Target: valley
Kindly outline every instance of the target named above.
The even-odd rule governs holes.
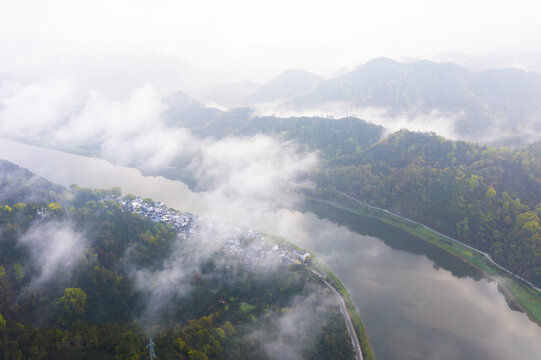
[[[129,194],[122,198],[119,187],[108,190],[83,188],[73,185],[67,190],[3,160],[0,164],[0,195],[3,200],[0,209],[0,262],[2,294],[0,298],[0,350],[4,358],[34,357],[39,352],[55,357],[114,359],[140,357],[146,353],[145,341],[152,345],[151,355],[164,359],[190,358],[238,359],[274,357],[280,353],[317,359],[362,358],[355,330],[351,326],[350,313],[357,317],[354,307],[344,312],[344,301],[325,279],[313,274],[309,254],[282,242],[278,244],[249,229],[230,228],[227,224],[205,223],[200,217],[176,211],[148,198],[142,199]],[[94,341],[77,342],[77,336],[93,336]],[[279,324],[293,320],[294,329],[285,329]],[[363,350],[367,358],[372,358],[368,344]],[[356,357],[350,340],[356,344]]]
[[[511,309],[495,284],[484,278],[483,274],[449,254],[381,223],[346,213],[311,205],[306,214],[284,210],[274,213],[268,213],[257,221],[252,218],[246,226],[268,233],[276,234],[304,248],[310,249],[336,272],[349,292],[360,313],[368,334],[368,338],[379,359],[400,359],[405,349],[421,356],[447,358],[436,349],[452,347],[462,351],[450,353],[448,359],[459,357],[486,359],[499,359],[501,354],[512,352],[528,358],[528,353],[535,352],[540,328],[521,313]],[[177,208],[186,208],[192,213],[205,213],[205,207],[212,208],[212,203],[206,204],[203,194],[192,193],[187,187],[160,177],[144,177],[132,169],[112,166],[105,161],[4,141],[0,145],[1,154],[40,174],[67,186],[75,181],[83,186],[107,187],[120,186],[127,191],[170,204]],[[416,340],[410,342],[403,338],[406,331]],[[50,161],[45,163],[40,156],[46,156]],[[75,167],[68,165],[75,162],[81,166]],[[330,220],[319,219],[313,213]],[[513,330],[518,328],[524,329],[518,333]],[[478,335],[490,333],[490,337]],[[59,169],[74,169],[68,172]],[[396,344],[400,344],[400,353]]]

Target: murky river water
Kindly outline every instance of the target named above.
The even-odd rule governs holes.
[[[510,308],[494,283],[486,279],[476,270],[459,259],[404,232],[371,219],[364,218],[329,206],[310,202],[303,205],[304,212],[283,210],[240,218],[231,212],[222,214],[227,220],[241,223],[265,232],[280,235],[295,243],[310,249],[326,262],[341,279],[348,289],[359,310],[378,359],[541,359],[541,328],[530,321],[525,315]],[[132,193],[162,201],[172,207],[205,215],[212,209],[212,204],[204,194],[192,193],[183,183],[162,178],[142,176],[137,170],[113,165],[105,161],[0,140],[0,157],[11,161],[53,181],[65,185],[74,184],[99,188],[122,187],[124,193]]]

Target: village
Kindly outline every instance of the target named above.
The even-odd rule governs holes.
[[[103,199],[104,201],[108,199],[117,201],[121,205],[123,210],[130,213],[136,213],[154,222],[161,222],[170,225],[178,234],[183,235],[185,239],[190,235],[194,235],[199,227],[199,222],[200,218],[186,212],[182,214],[180,212],[166,206],[160,202],[154,202],[149,199],[143,199],[140,197],[134,197],[128,196],[124,197],[121,196],[117,197]]]
[[[242,229],[238,227],[233,227],[230,233],[223,241],[222,248],[227,255],[235,256],[247,267],[254,265],[270,267],[279,264],[286,265],[290,264],[295,265],[308,264],[311,256],[306,252],[296,249],[292,249],[267,241],[263,235],[251,229]],[[191,236],[196,236],[201,233],[212,234],[215,227],[213,223],[203,222],[201,217],[186,212],[182,213],[167,206],[161,202],[157,202],[139,197],[124,197],[120,196],[108,198],[103,200],[113,200],[118,202],[124,211],[138,214],[154,222],[161,222],[170,225],[177,233],[185,239]]]

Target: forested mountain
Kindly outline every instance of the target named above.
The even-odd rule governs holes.
[[[261,359],[297,356],[308,359],[353,359],[353,352],[336,299],[318,277],[302,265],[247,264],[232,252],[225,253],[221,246],[211,246],[215,238],[197,236],[204,231],[195,226],[195,236],[181,233],[168,223],[151,220],[140,211],[126,211],[126,204],[133,206],[134,196],[120,196],[120,189],[104,190],[82,189],[73,185],[69,190],[51,183],[7,162],[1,161],[0,246],[0,358],[7,359],[138,359],[149,356],[146,346],[149,334],[154,337],[156,356],[161,359]],[[239,238],[240,246],[250,246],[255,241],[250,235]],[[143,199],[147,210],[157,205],[150,199]]]
[[[224,84],[205,90],[194,93],[196,97],[205,103],[217,104],[223,106],[229,107],[246,106],[257,104],[275,102],[281,102],[302,94],[307,93],[314,89],[324,78],[320,76],[306,71],[290,69],[283,72],[274,78],[262,84],[257,84],[252,82],[246,81]]]
[[[537,284],[541,284],[541,264],[539,206],[541,202],[540,143],[535,143],[515,149],[493,147],[460,141],[453,142],[432,134],[401,131],[384,137],[386,129],[355,118],[338,119],[314,117],[295,117],[287,118],[255,116],[250,108],[238,108],[227,112],[203,106],[181,92],[170,97],[165,114],[167,125],[173,128],[185,128],[198,137],[225,138],[229,136],[246,136],[265,134],[298,143],[300,151],[316,151],[320,158],[319,166],[311,176],[321,196],[338,199],[333,189],[344,191],[360,199],[397,212],[460,239],[489,253],[497,262]],[[154,172],[168,177],[185,181],[195,189],[203,189],[190,175],[189,160],[181,154],[170,162],[168,168]],[[138,163],[128,164],[137,167]]]
[[[392,135],[358,155],[338,157],[329,160],[317,177],[319,195],[336,200],[335,188],[358,198],[426,224],[489,253],[497,262],[536,283],[541,285],[541,230],[539,226],[541,214],[541,143],[536,143],[514,151],[504,148],[492,148],[464,142],[452,142],[432,134],[425,134],[402,131]]]
[[[499,138],[488,142],[517,144],[521,142],[517,138],[532,134],[522,133],[524,127],[540,131],[538,120],[541,116],[541,106],[538,100],[541,95],[541,74],[508,68],[478,72],[471,71],[452,63],[437,63],[426,61],[403,63],[384,58],[377,58],[341,76],[322,82],[310,93],[296,97],[287,105],[299,108],[309,108],[328,102],[345,102],[360,107],[378,107],[387,109],[392,116],[402,113],[413,118],[420,114],[429,114],[436,109],[441,117],[456,118],[456,132],[461,138],[473,140],[480,139],[487,139],[491,136]]]
[[[244,98],[244,105],[270,102],[283,101],[295,96],[312,91],[323,79],[322,77],[302,70],[286,70],[277,77],[262,85]]]
[[[376,58],[347,73],[327,79],[301,71],[287,71],[271,81],[256,88],[233,105],[251,106],[274,101],[277,111],[308,111],[312,109],[323,111],[330,105],[329,111],[343,103],[354,114],[356,109],[378,109],[384,111],[389,120],[398,117],[406,118],[413,122],[420,118],[424,119],[432,130],[437,132],[439,121],[446,121],[459,139],[496,145],[519,146],[541,139],[541,106],[538,100],[541,96],[541,74],[510,68],[473,71],[453,63],[439,63],[426,60],[403,63],[386,58]],[[212,102],[220,104],[219,98],[215,98]],[[232,102],[221,105],[232,106]]]
[[[316,150],[325,152],[327,156],[339,156],[357,152],[366,147],[377,142],[384,135],[384,128],[353,117],[339,119],[316,117],[293,117],[285,118],[273,116],[256,116],[251,108],[238,108],[228,111],[222,111],[215,108],[206,107],[191,99],[187,94],[179,92],[170,98],[170,102],[165,114],[169,126],[189,129],[196,135],[203,137],[223,138],[229,136],[247,136],[261,133],[279,136],[288,140],[293,140],[307,150]]]
[[[284,118],[252,116],[250,109],[237,109],[226,113],[220,112],[211,117],[199,118],[195,121],[179,117],[176,125],[190,128],[200,136],[226,137],[232,135],[269,134],[298,142],[304,150],[318,151],[321,157],[320,167],[313,175],[320,196],[337,200],[339,196],[334,189],[346,192],[360,199],[396,212],[444,232],[489,253],[496,261],[539,285],[541,281],[541,230],[539,226],[541,214],[541,142],[513,150],[503,147],[493,147],[460,141],[453,142],[433,134],[402,131],[389,135],[382,140],[383,129],[355,118],[348,118],[336,120],[323,118]]]
[[[249,81],[240,81],[238,82],[222,84],[203,89],[194,93],[193,95],[205,103],[218,104],[227,107],[235,107],[244,102],[244,98],[249,95],[261,86],[260,84]]]

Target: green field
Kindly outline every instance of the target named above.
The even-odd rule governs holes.
[[[489,261],[483,254],[468,247],[449,237],[443,236],[435,231],[409,221],[398,216],[372,207],[351,201],[351,205],[347,205],[340,204],[330,201],[309,197],[310,200],[317,201],[367,217],[373,218],[390,225],[401,229],[419,238],[429,242],[462,259],[481,271],[488,277],[498,283],[504,291],[506,297],[516,304],[519,308],[523,310],[531,320],[541,326],[541,294],[532,288],[517,281]]]

